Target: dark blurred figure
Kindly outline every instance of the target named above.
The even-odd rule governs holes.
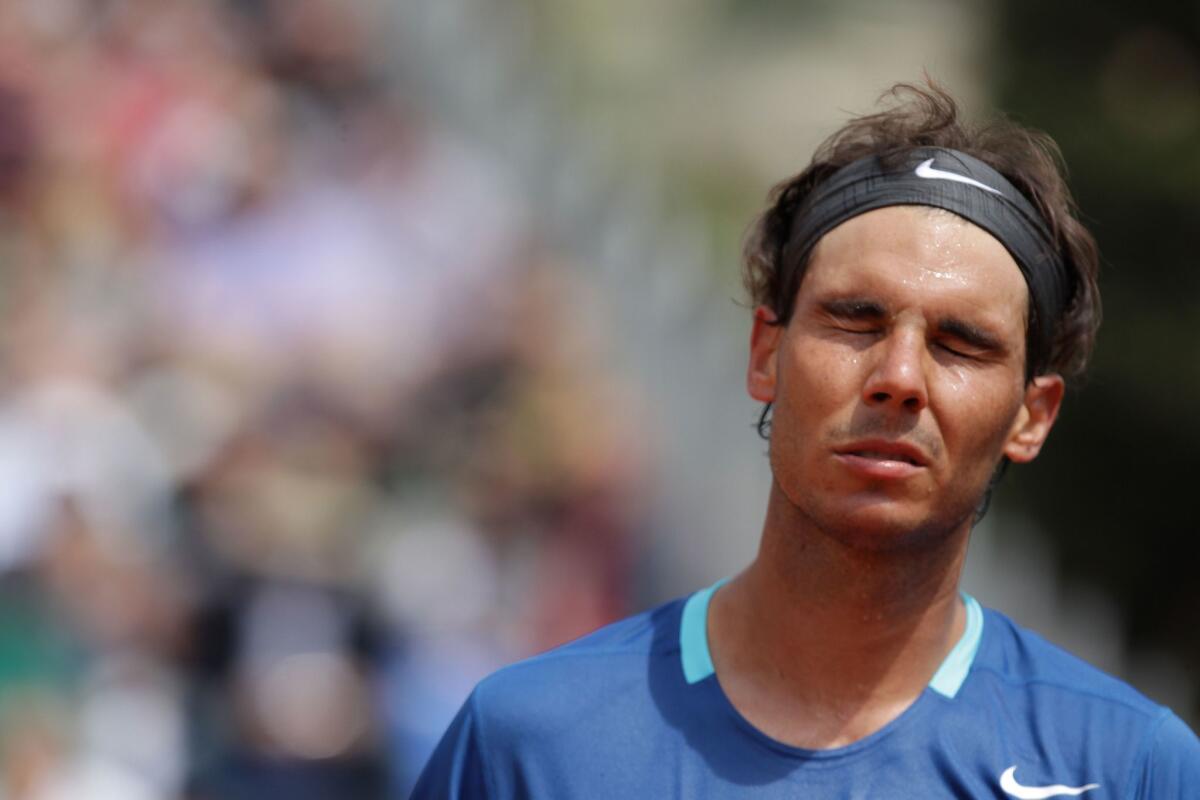
[[[182,494],[186,549],[203,588],[191,640],[193,752],[197,754],[191,786],[193,796],[219,798],[295,797],[300,798],[385,797],[386,787],[370,678],[377,665],[379,632],[357,589],[353,551],[347,548],[369,506],[370,450],[353,419],[305,392],[287,391],[235,436]]]

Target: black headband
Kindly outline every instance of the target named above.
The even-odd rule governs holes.
[[[795,298],[801,267],[816,243],[826,233],[847,220],[871,210],[896,205],[924,205],[951,211],[989,232],[1006,247],[1022,273],[1029,289],[1030,306],[1040,351],[1049,345],[1055,324],[1073,295],[1071,276],[1058,253],[1058,248],[1040,213],[1002,174],[978,159],[953,149],[926,147],[909,151],[893,166],[885,166],[878,156],[867,156],[841,168],[810,192],[797,212],[783,257],[785,298]]]

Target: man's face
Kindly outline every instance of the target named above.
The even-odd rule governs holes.
[[[1058,376],[1042,376],[1025,384],[1025,337],[1028,291],[1021,272],[1003,245],[984,230],[949,213],[912,205],[877,209],[846,221],[819,240],[797,295],[793,316],[785,327],[768,325],[772,312],[762,307],[756,311],[747,388],[756,400],[774,403],[769,456],[778,490],[803,518],[857,546],[879,550],[912,545],[955,531],[966,531],[1001,456],[1024,462],[1035,457],[1057,414],[1064,386]]]

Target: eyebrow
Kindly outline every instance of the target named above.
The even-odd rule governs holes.
[[[883,305],[875,301],[862,298],[838,298],[821,301],[819,305],[822,311],[836,318],[843,319],[866,320],[881,320],[887,316],[887,312]]]

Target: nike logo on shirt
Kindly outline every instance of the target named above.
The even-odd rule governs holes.
[[[1099,784],[1093,783],[1078,787],[1071,787],[1059,784],[1043,786],[1024,786],[1017,782],[1015,776],[1016,767],[1014,764],[1004,771],[1000,778],[1000,787],[1006,793],[1021,800],[1046,800],[1050,798],[1066,796],[1077,796],[1093,789],[1099,788]]]

